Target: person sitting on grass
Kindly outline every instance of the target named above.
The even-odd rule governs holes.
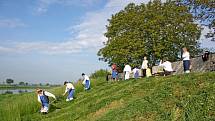
[[[84,89],[86,90],[90,90],[90,80],[88,76],[83,73],[82,74],[83,80],[82,84],[84,85]]]
[[[49,101],[49,97],[51,97],[55,99],[56,101],[56,99],[55,95],[47,91],[45,91],[41,89],[37,89],[36,91],[38,96],[38,100],[41,104],[42,105],[41,108],[40,112],[46,114],[48,113],[49,105],[50,105]]]
[[[68,91],[68,95],[66,100],[67,102],[73,100],[74,98],[74,93],[75,89],[72,83],[70,82],[65,81],[64,84],[66,87],[65,91],[63,95],[64,97],[65,95]]]

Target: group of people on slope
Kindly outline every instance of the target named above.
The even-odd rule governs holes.
[[[125,74],[124,79],[126,80],[130,79],[130,74],[133,73],[133,78],[134,78],[136,79],[140,77],[140,70],[137,66],[132,69],[130,65],[126,64],[123,70],[124,74]],[[148,62],[147,57],[144,57],[144,59],[142,63],[141,69],[142,71],[142,75],[143,77],[147,77],[151,76],[151,72],[148,66]]]
[[[134,67],[132,70],[132,68],[129,64],[125,64],[124,67],[123,71],[124,73],[124,79],[126,80],[130,79],[131,72],[132,74],[133,72],[133,77],[135,78],[139,78],[140,76],[140,72],[139,74],[140,69],[137,68],[139,67]],[[144,57],[144,59],[142,63],[141,69],[143,70],[143,77],[147,76],[147,77],[151,76],[150,72],[149,74],[150,70],[148,67],[148,62],[147,57]],[[118,76],[117,65],[115,64],[114,63],[111,67],[112,71],[111,74],[112,72],[111,77],[112,75],[112,80],[116,81],[117,79],[118,81]]]
[[[140,69],[138,69],[138,67],[133,68],[133,71],[130,65],[126,64],[123,70],[124,74],[124,79],[126,80],[130,78],[130,74],[133,73],[133,76],[135,79],[140,77]],[[182,50],[183,50],[182,58],[183,62],[184,71],[185,73],[189,73],[191,68],[190,55],[190,54],[185,46]],[[168,75],[172,74],[173,70],[174,71],[172,67],[172,63],[169,61],[165,59],[164,59],[160,61],[159,66],[163,67],[164,75]],[[151,71],[148,65],[148,62],[147,57],[144,57],[141,68],[142,72],[142,77],[147,77],[151,76]],[[111,66],[112,70],[112,80],[117,80],[118,78],[117,66],[118,65],[114,64]]]
[[[56,96],[53,94],[47,91],[40,89],[36,89],[36,93],[37,93],[38,100],[41,104],[41,107],[40,112],[45,114],[48,113],[49,107],[51,103],[49,100],[49,97],[55,98],[53,99],[56,100]],[[68,95],[66,99],[67,103],[68,101],[72,101],[74,98],[75,87],[74,86],[71,82],[65,81],[64,84],[66,88],[64,93],[63,94],[64,97],[68,92]],[[90,80],[88,76],[83,73],[82,72],[83,81],[82,83],[84,87],[84,90],[90,90]]]

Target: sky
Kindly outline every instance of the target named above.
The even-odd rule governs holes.
[[[70,81],[74,81],[81,77],[81,73],[89,74],[99,69],[108,69],[107,64],[98,60],[97,51],[103,46],[103,42],[107,40],[104,36],[105,31],[105,27],[108,23],[107,20],[113,14],[124,8],[128,3],[133,2],[138,4],[142,2],[147,2],[150,0],[0,0],[0,76],[0,81],[2,82],[9,78],[14,79],[16,83],[23,81],[31,83],[53,83],[60,84],[66,80]]]
[[[65,80],[74,81],[80,78],[82,73],[90,74],[96,70],[101,69],[109,69],[106,63],[98,60],[97,51],[104,46],[103,44],[106,40],[104,34],[106,30],[104,26],[108,24],[107,20],[113,14],[124,8],[127,4],[132,2],[138,4],[143,2],[146,3],[151,0],[0,0],[0,76],[0,83],[8,78],[14,79],[16,83],[22,81],[30,83],[41,83],[62,84]],[[213,42],[211,45],[210,43],[202,46],[210,46],[214,47]],[[202,36],[200,40],[204,40],[204,36]],[[210,31],[205,29],[205,32]]]

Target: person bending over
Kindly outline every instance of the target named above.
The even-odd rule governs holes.
[[[64,84],[66,87],[65,91],[63,95],[64,97],[68,91],[68,95],[66,100],[67,102],[73,100],[74,99],[74,95],[75,89],[72,83],[70,82],[65,81]]]
[[[164,71],[164,76],[171,75],[173,71],[171,62],[170,62],[166,60],[165,59],[162,63],[162,59],[159,65],[160,66],[162,66]]]
[[[47,91],[41,90],[43,89],[37,89],[36,91],[38,98],[38,100],[41,104],[41,108],[40,112],[45,114],[48,113],[50,103],[49,98],[50,97],[54,98],[56,101],[56,99],[55,95]]]
[[[83,73],[82,74],[83,80],[82,84],[84,85],[84,89],[86,90],[90,90],[90,80],[88,76]]]

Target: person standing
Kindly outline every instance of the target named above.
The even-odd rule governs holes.
[[[123,71],[124,71],[125,75],[125,80],[128,80],[130,77],[131,70],[131,66],[127,64],[126,64]]]
[[[55,95],[47,91],[45,91],[41,89],[36,89],[38,99],[38,103],[39,101],[41,103],[41,107],[40,112],[42,113],[46,113],[44,114],[48,113],[50,102],[49,101],[49,97],[51,97],[55,99],[56,101],[56,99]]]
[[[143,62],[142,63],[142,67],[141,68],[143,72],[143,77],[147,76],[146,75],[146,71],[148,67],[148,61],[146,56],[145,55]]]
[[[118,81],[118,77],[117,66],[118,65],[114,64],[111,66],[112,70],[112,80],[116,81],[117,79]]]
[[[68,95],[66,100],[67,102],[70,101],[74,99],[74,95],[75,89],[72,83],[70,82],[65,81],[64,84],[66,87],[65,91],[63,95],[64,96],[68,91]]]
[[[84,85],[84,89],[86,90],[90,90],[90,80],[88,76],[83,73],[82,74],[83,80],[82,84]]]
[[[183,62],[184,72],[186,73],[190,73],[190,54],[187,49],[186,47],[183,48],[183,52],[182,56]]]

